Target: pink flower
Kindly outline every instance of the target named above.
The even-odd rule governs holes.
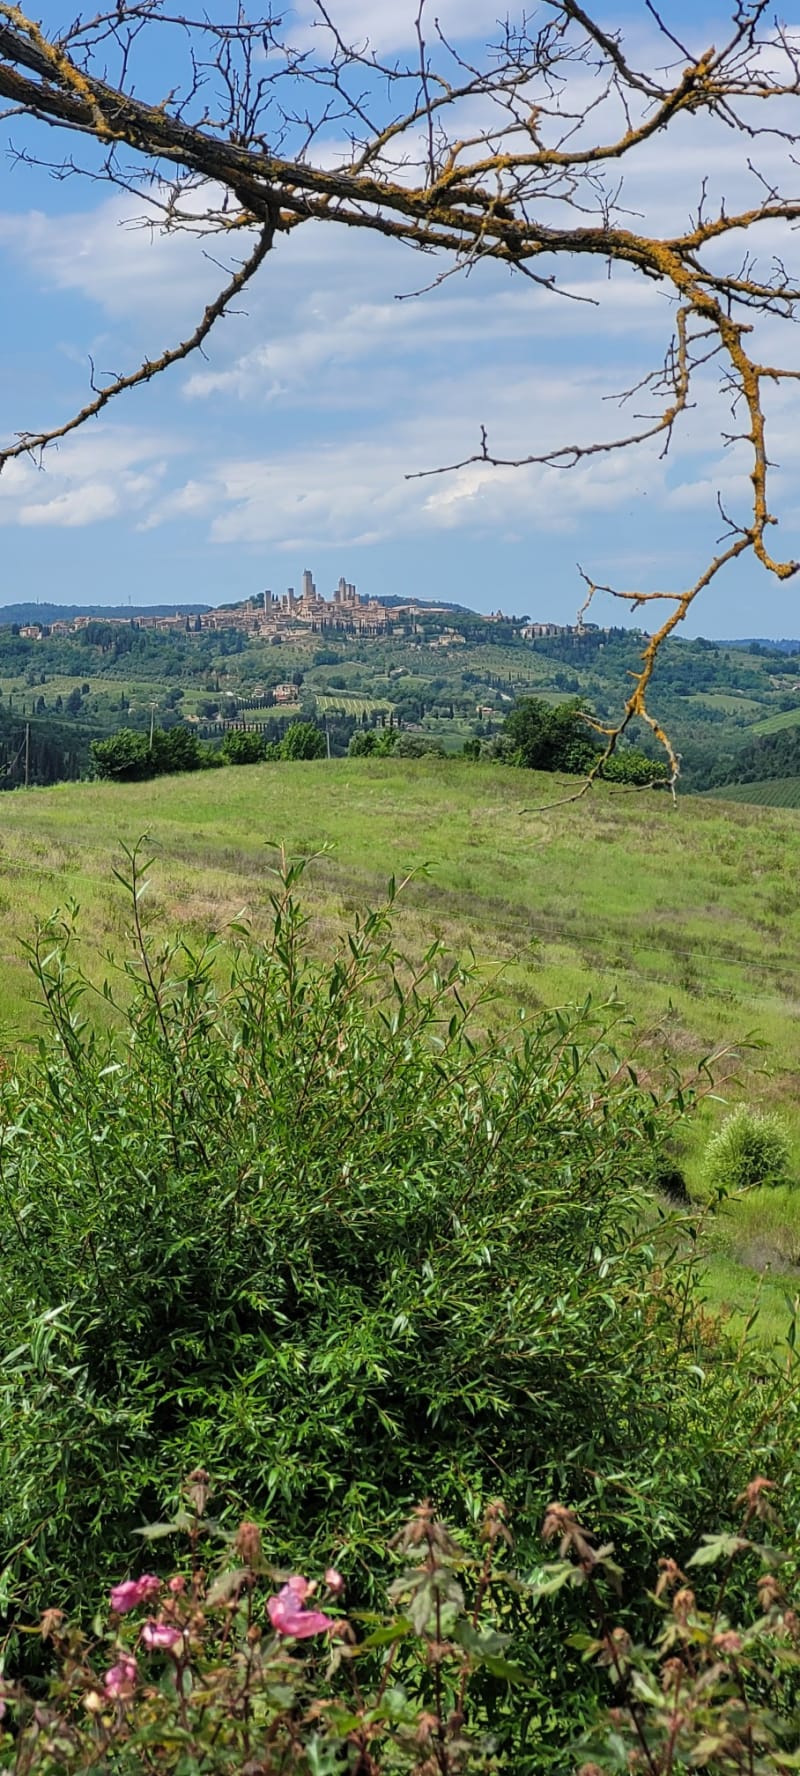
[[[341,1574],[334,1567],[330,1567],[326,1570],[325,1577],[325,1583],[328,1589],[335,1598],[341,1596],[345,1588],[345,1583]]]
[[[129,1655],[121,1654],[117,1663],[104,1674],[104,1688],[109,1696],[117,1699],[130,1696],[137,1677],[137,1663],[135,1658]]]
[[[186,1589],[186,1581],[183,1576],[178,1575],[171,1577],[168,1583],[168,1589],[174,1595],[182,1594]]]
[[[142,1628],[141,1637],[142,1643],[151,1650],[159,1650],[174,1651],[178,1646],[182,1646],[184,1637],[181,1631],[167,1623],[150,1619]]]
[[[160,1589],[160,1580],[153,1574],[144,1574],[139,1579],[125,1581],[112,1588],[110,1595],[110,1607],[118,1614],[126,1613],[156,1595]]]
[[[277,1595],[268,1599],[267,1608],[271,1623],[276,1632],[297,1639],[304,1639],[326,1631],[336,1626],[335,1620],[320,1611],[304,1608],[304,1601],[312,1588],[306,1580],[299,1576],[293,1576]]]

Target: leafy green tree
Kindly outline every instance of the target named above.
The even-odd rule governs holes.
[[[362,728],[353,734],[348,745],[348,756],[354,757],[373,756],[378,750],[378,739],[374,730]]]
[[[401,730],[396,736],[390,749],[396,757],[417,758],[428,756],[446,757],[446,750],[441,740],[425,733],[413,734]],[[385,730],[388,737],[393,730]]]
[[[163,774],[195,770],[204,766],[207,758],[197,736],[189,729],[180,724],[168,731],[158,728],[154,729],[151,741],[147,733],[123,728],[105,740],[92,742],[91,751],[95,772],[101,778],[132,781],[145,779]]]
[[[229,765],[243,765],[261,762],[265,759],[267,747],[264,736],[256,730],[234,730],[226,734],[221,747],[222,756]]]
[[[115,734],[104,740],[91,742],[91,754],[95,773],[99,778],[126,781],[141,780],[153,775],[152,762],[147,734],[123,727]]]
[[[312,721],[297,721],[289,724],[281,742],[281,756],[287,760],[308,760],[322,758],[326,753],[326,741],[323,732]]]
[[[597,747],[583,719],[580,702],[576,700],[553,705],[540,698],[524,697],[517,702],[504,721],[502,733],[503,747],[509,762],[529,769],[580,774],[588,770],[597,759]]]
[[[167,731],[158,728],[154,730],[152,746],[153,774],[157,775],[190,771],[201,768],[204,762],[198,737],[192,730],[182,725],[177,725]]]
[[[398,747],[399,734],[396,728],[362,728],[353,734],[348,746],[348,755],[353,756],[374,756],[385,757],[390,756],[396,751],[402,755],[402,748]]]

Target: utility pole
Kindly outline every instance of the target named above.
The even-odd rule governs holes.
[[[151,701],[151,715],[149,741],[149,748],[152,753],[153,747],[155,711],[157,707],[157,703]]]
[[[24,777],[25,788],[29,788],[30,772],[30,722],[26,723],[25,740],[25,754]]]

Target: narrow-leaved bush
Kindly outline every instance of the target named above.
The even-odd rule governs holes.
[[[387,906],[358,919],[332,960],[313,956],[297,891],[301,865],[285,863],[275,881],[269,941],[238,929],[225,946],[157,942],[147,931],[146,871],[138,852],[130,856],[131,955],[109,977],[101,1021],[73,954],[77,935],[71,913],[40,929],[31,956],[49,1022],[36,1054],[7,1067],[0,1079],[0,1601],[10,1661],[31,1665],[33,1644],[16,1626],[46,1606],[86,1616],[140,1527],[177,1502],[189,1467],[214,1474],[221,1523],[234,1527],[245,1509],[257,1519],[279,1564],[340,1568],[358,1607],[371,1607],[375,1556],[391,1527],[424,1490],[456,1528],[476,1523],[499,1490],[513,1515],[520,1566],[533,1561],[546,1502],[561,1495],[613,1537],[639,1597],[656,1550],[668,1543],[680,1558],[703,1521],[716,1521],[755,1461],[768,1472],[792,1445],[792,1382],[758,1374],[694,1310],[691,1216],[677,1237],[654,1214],[649,1185],[683,1104],[679,1091],[658,1104],[611,1051],[620,1016],[611,1007],[552,1012],[506,1037],[485,1033],[493,1011],[473,972],[432,949],[416,963],[396,951]],[[549,1732],[563,1744],[563,1721],[551,1714],[554,1682],[579,1718],[588,1692],[568,1643],[573,1597],[565,1591],[527,1651],[539,1762]]]
[[[704,1158],[704,1179],[710,1191],[732,1191],[752,1188],[763,1185],[782,1185],[789,1180],[791,1150],[785,1126],[778,1114],[758,1111],[740,1103],[708,1142]]]

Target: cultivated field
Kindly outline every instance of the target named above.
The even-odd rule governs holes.
[[[377,714],[391,711],[392,705],[388,700],[344,693],[331,692],[330,694],[316,696],[316,707],[321,713],[338,711],[359,718],[363,715]]]
[[[796,726],[800,720],[800,705],[797,707],[786,711],[782,711],[754,723],[752,727],[753,734],[760,735],[767,735],[786,730]]]
[[[800,777],[789,777],[758,780],[728,785],[714,794],[727,802],[746,803],[768,807],[787,809],[800,809]]]
[[[108,970],[106,952],[122,955],[129,916],[113,871],[120,845],[149,832],[155,856],[148,916],[160,929],[180,928],[193,943],[247,911],[257,931],[266,912],[272,843],[303,853],[331,847],[311,868],[307,889],[313,943],[328,948],[353,912],[380,901],[388,877],[422,869],[403,892],[397,922],[402,942],[416,954],[436,935],[454,952],[474,951],[483,974],[498,979],[497,1019],[507,1022],[545,1005],[616,996],[632,1018],[619,1041],[655,1075],[671,1062],[688,1078],[715,1051],[738,1049],[740,1086],[725,1084],[723,1093],[783,1109],[793,1134],[800,1203],[800,1109],[794,1109],[800,1056],[800,815],[687,797],[674,807],[666,796],[601,787],[577,804],[557,805],[576,781],[448,761],[339,760],[233,769],[133,785],[74,784],[6,795],[0,851],[0,1011],[7,1049],[36,1029],[37,1015],[21,945],[35,921],[72,896],[81,903],[81,958],[97,983]],[[746,1308],[757,1267],[781,1271],[781,1281],[764,1285],[771,1327],[786,1321],[785,1294],[796,1286],[800,1216],[789,1195],[772,1203],[769,1231],[757,1249],[751,1233],[755,1199],[748,1199],[746,1240],[737,1233],[739,1209],[717,1218],[715,1238],[725,1251],[710,1279],[711,1296]],[[679,1157],[693,1188],[699,1188],[701,1147],[721,1106],[707,1100]],[[728,1057],[715,1064],[719,1079],[735,1070]]]

